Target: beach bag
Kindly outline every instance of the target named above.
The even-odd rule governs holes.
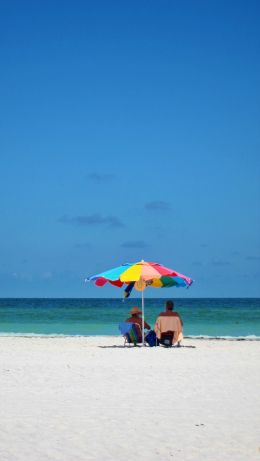
[[[152,330],[151,329],[145,337],[145,340],[148,344],[151,348],[152,347],[157,346],[157,340],[155,332]]]

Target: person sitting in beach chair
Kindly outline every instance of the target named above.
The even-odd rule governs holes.
[[[166,302],[166,310],[163,312],[161,312],[156,321],[154,330],[156,334],[157,339],[159,343],[167,347],[174,345],[180,346],[181,341],[183,340],[183,336],[182,331],[183,323],[178,313],[173,311],[174,307],[174,303],[170,300]]]
[[[134,343],[135,345],[138,343],[142,343],[142,318],[139,316],[143,313],[142,312],[138,307],[133,307],[130,312],[131,316],[124,322],[118,325],[121,332],[125,338],[126,342],[130,343]],[[150,325],[146,322],[144,320],[144,329],[150,330],[151,329]],[[130,324],[130,327],[128,327],[128,324]],[[133,328],[130,328],[132,324]]]
[[[138,307],[133,307],[130,312],[131,316],[125,321],[128,323],[132,323],[140,325],[141,333],[142,335],[142,317],[139,316],[143,313],[142,312]],[[150,330],[151,328],[149,324],[146,324],[148,323],[144,321],[144,329],[146,329]]]

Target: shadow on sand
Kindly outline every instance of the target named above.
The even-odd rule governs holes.
[[[137,346],[132,345],[128,346],[129,345],[123,346],[125,345],[112,345],[108,346],[99,346],[97,347],[105,349],[110,348],[119,348],[128,349],[137,348],[141,348],[144,346],[140,345],[135,345]],[[185,348],[196,348],[196,346],[190,345],[186,345],[188,346],[181,345],[183,346],[173,347],[156,346],[165,349],[170,349],[175,350]],[[143,347],[149,348],[149,346],[145,346]]]

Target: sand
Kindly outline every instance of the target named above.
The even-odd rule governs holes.
[[[0,337],[0,461],[34,461],[143,460],[246,461],[260,460],[260,341],[184,340],[184,347],[178,349],[150,348],[123,348],[123,339],[111,337],[29,337]]]

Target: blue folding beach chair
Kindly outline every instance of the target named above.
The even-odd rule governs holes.
[[[130,346],[130,344],[134,344],[135,347],[138,343],[142,343],[142,336],[141,329],[139,325],[135,323],[121,322],[118,326],[120,331],[124,338],[125,339],[124,346],[127,344]]]

